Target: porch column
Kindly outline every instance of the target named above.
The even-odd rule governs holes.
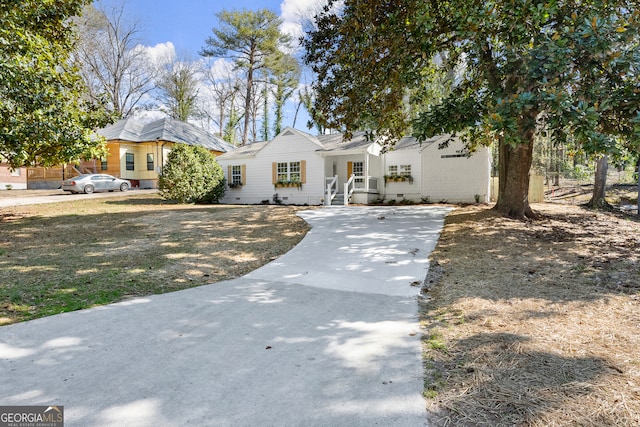
[[[370,173],[369,169],[370,169],[369,165],[370,161],[370,154],[367,149],[365,153],[364,177],[365,183],[365,193],[369,194],[369,179]]]

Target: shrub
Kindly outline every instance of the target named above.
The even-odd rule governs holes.
[[[213,154],[203,147],[183,144],[176,144],[169,155],[159,179],[159,188],[160,194],[164,199],[184,203],[216,203],[224,196],[225,188],[224,174],[221,167],[217,163]]]

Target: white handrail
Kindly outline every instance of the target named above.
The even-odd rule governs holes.
[[[355,181],[355,176],[356,175],[352,174],[348,181],[344,184],[344,206],[348,206],[349,202],[350,199],[354,191],[355,187],[354,183]]]
[[[329,207],[332,203],[332,201],[336,196],[338,192],[338,175],[335,175],[333,178],[329,177],[326,178],[326,181],[332,180],[326,185],[325,205]]]

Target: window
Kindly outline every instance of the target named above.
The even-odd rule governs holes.
[[[126,157],[125,155],[126,161],[126,170],[130,171],[134,171],[135,170],[134,155],[133,153],[126,153]]]
[[[277,166],[277,181],[280,182],[288,181],[289,180],[288,169],[288,163],[278,163]]]
[[[385,175],[385,183],[390,182],[407,182],[411,184],[413,183],[413,178],[411,174],[412,168],[410,164],[399,165],[388,165],[388,175]]]
[[[295,182],[300,182],[301,180],[301,167],[300,162],[293,162],[289,163],[289,180]]]
[[[10,171],[10,175],[14,177],[18,177],[21,176],[21,169],[19,168]]]
[[[353,168],[352,172],[355,176],[359,177],[364,176],[364,162],[353,162]]]
[[[231,166],[231,173],[230,180],[232,185],[242,185],[242,169],[241,165],[235,165]]]
[[[281,163],[277,163],[277,182],[301,182],[301,162],[297,162]]]
[[[152,153],[147,153],[146,157],[147,161],[147,171],[153,171],[154,169],[154,157]]]
[[[402,177],[410,177],[411,175],[411,165],[391,165],[387,167],[389,171],[388,175],[393,177],[397,176]]]
[[[104,171],[108,170],[108,168],[107,159],[101,159],[101,170]]]
[[[277,162],[272,163],[272,184],[296,184],[300,187],[301,185],[306,183],[306,163],[305,159],[300,161],[288,162]]]

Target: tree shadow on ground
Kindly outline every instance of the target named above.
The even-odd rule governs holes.
[[[504,218],[488,208],[470,207],[450,214],[432,259],[424,293],[430,300],[422,304],[422,319],[426,329],[424,347],[426,354],[425,385],[429,408],[436,425],[637,425],[640,421],[638,355],[640,329],[637,318],[640,289],[640,229],[637,222],[603,212],[588,211],[576,206],[537,205],[540,221],[524,222]]]

